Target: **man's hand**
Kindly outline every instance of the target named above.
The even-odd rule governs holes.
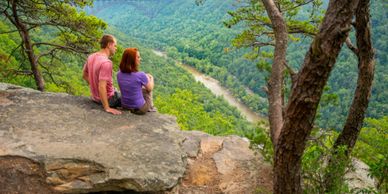
[[[107,112],[115,115],[119,115],[123,113],[122,112],[116,109],[112,108],[108,108],[104,110]]]
[[[111,113],[115,115],[117,115],[121,114],[121,111],[118,110],[113,108],[110,108],[108,100],[107,92],[106,88],[107,84],[107,81],[105,80],[100,80],[99,83],[99,92],[100,100],[102,104],[105,111]]]

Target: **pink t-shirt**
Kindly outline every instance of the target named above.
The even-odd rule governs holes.
[[[100,101],[100,95],[99,97],[98,86],[99,80],[106,80],[107,82],[107,90],[108,98],[109,98],[114,95],[114,90],[112,76],[112,66],[113,66],[112,62],[107,56],[97,53],[92,53],[88,58],[84,66],[84,72],[88,75],[90,86],[90,90],[92,97],[93,101]]]

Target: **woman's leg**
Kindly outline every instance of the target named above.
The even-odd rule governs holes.
[[[150,92],[143,88],[142,90],[144,99],[145,100],[145,104],[148,104],[149,108],[146,110],[149,112],[156,112],[156,108],[154,106],[153,102],[152,91]]]
[[[134,109],[130,111],[135,114],[142,115],[146,114],[148,112],[156,112],[156,109],[153,107],[152,92],[148,92],[145,88],[142,88],[143,97],[145,101],[145,104],[139,109]]]

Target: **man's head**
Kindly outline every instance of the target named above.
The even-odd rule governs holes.
[[[109,56],[113,56],[115,53],[117,48],[116,47],[117,41],[116,43],[116,38],[112,35],[107,34],[103,36],[100,41],[100,45],[101,49],[107,49],[105,50],[109,51]]]

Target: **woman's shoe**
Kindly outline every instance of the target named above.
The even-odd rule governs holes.
[[[153,106],[147,111],[150,112],[157,112],[157,108]]]

